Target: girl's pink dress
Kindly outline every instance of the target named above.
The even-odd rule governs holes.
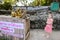
[[[47,22],[47,24],[44,30],[45,30],[45,32],[51,33],[52,31],[52,26],[53,20],[52,19],[48,19]]]

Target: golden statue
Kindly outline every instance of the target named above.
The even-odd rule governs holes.
[[[25,17],[26,11],[22,9],[17,9],[16,11],[11,13],[12,17],[16,17],[21,18]]]

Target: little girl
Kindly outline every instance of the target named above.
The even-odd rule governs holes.
[[[46,36],[48,38],[49,38],[52,32],[52,27],[53,21],[53,17],[51,13],[49,13],[46,24],[46,27],[44,29],[46,33],[45,37]]]

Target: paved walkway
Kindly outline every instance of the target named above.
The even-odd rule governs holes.
[[[46,39],[46,38],[42,36],[44,34],[44,30],[39,29],[35,29],[30,31],[30,36],[29,40],[60,40],[60,31],[56,30],[58,31],[53,31],[52,35],[51,35],[50,39]]]

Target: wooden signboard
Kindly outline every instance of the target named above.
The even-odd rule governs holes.
[[[0,27],[1,33],[8,37],[12,37],[12,40],[27,40],[27,36],[28,38],[30,31],[29,33],[30,27],[30,23],[29,19],[23,19],[15,18],[8,16],[1,16],[0,19]]]

